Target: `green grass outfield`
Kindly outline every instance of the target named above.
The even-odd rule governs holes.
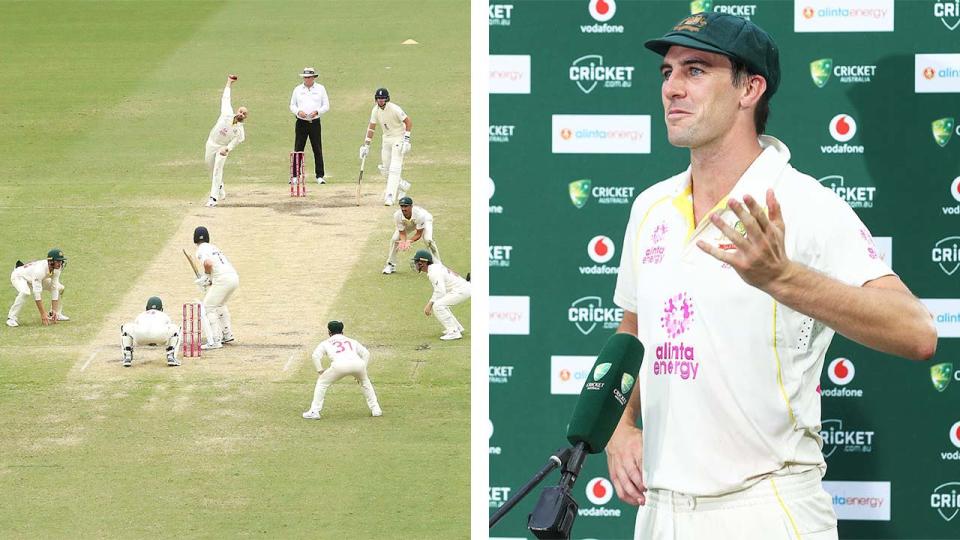
[[[324,153],[332,183],[355,182],[359,146],[377,85],[386,87],[414,121],[413,152],[407,160],[416,198],[438,217],[437,237],[447,265],[466,272],[469,262],[469,1],[387,2],[0,2],[0,268],[43,256],[51,246],[63,248],[69,260],[63,276],[69,323],[41,329],[32,304],[21,313],[22,328],[0,327],[0,538],[262,537],[267,538],[465,538],[469,536],[469,339],[447,345],[437,340],[439,326],[420,312],[430,292],[426,278],[407,272],[387,278],[380,276],[390,221],[363,245],[335,247],[362,251],[342,291],[309,291],[309,268],[323,268],[323,253],[290,253],[304,259],[304,277],[268,291],[296,317],[297,299],[304,294],[336,295],[332,316],[348,321],[347,333],[366,341],[374,355],[402,360],[372,364],[370,371],[386,416],[370,420],[356,386],[343,380],[328,393],[324,420],[309,423],[299,417],[311,398],[316,373],[306,361],[288,378],[184,376],[185,370],[149,371],[141,378],[98,381],[71,377],[71,369],[90,354],[85,347],[180,223],[184,210],[203,202],[210,183],[202,162],[204,141],[218,113],[219,94],[228,71],[240,74],[232,103],[250,107],[246,140],[226,164],[226,182],[276,187],[281,198],[294,124],[287,107],[301,67],[316,66],[333,104],[323,123]],[[7,310],[15,292],[3,277],[0,309]],[[323,336],[325,319],[317,321],[314,344]],[[456,310],[469,329],[469,307]],[[367,162],[367,177],[376,177],[374,160]],[[302,234],[324,235],[323,226]],[[421,44],[400,46],[409,37]]]

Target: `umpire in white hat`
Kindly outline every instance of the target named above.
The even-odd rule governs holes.
[[[296,116],[294,151],[300,152],[304,150],[307,138],[309,138],[314,155],[316,180],[320,184],[324,184],[324,165],[322,152],[321,127],[320,117],[330,109],[329,100],[324,86],[316,82],[317,72],[313,67],[305,67],[300,75],[303,79],[303,83],[294,88],[290,104],[290,112]]]

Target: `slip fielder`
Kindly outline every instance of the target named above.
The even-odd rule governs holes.
[[[394,219],[396,228],[391,239],[387,262],[382,272],[384,274],[391,274],[396,272],[396,252],[408,250],[412,243],[422,239],[426,244],[436,262],[440,262],[439,252],[436,243],[433,239],[433,216],[422,207],[414,205],[411,197],[401,197],[400,202],[400,209],[394,213]]]
[[[222,95],[220,115],[215,125],[209,133],[205,152],[205,161],[211,172],[211,189],[209,198],[206,206],[214,207],[226,197],[223,182],[223,168],[228,155],[236,146],[245,140],[245,132],[243,123],[248,114],[247,107],[240,106],[234,114],[231,102],[231,89],[233,84],[238,78],[234,75],[229,75]]]
[[[428,250],[418,250],[412,260],[412,265],[418,273],[426,271],[434,291],[424,310],[425,316],[435,315],[444,328],[445,332],[439,339],[443,340],[454,340],[461,339],[464,328],[453,314],[451,307],[465,301],[471,297],[471,283],[439,262],[434,260],[433,256]]]
[[[361,146],[359,154],[362,161],[368,154],[370,145],[377,125],[383,125],[381,156],[381,163],[378,167],[380,174],[387,177],[387,184],[384,195],[385,206],[392,206],[396,199],[404,197],[410,188],[410,183],[401,177],[403,158],[411,149],[411,141],[412,119],[397,105],[390,102],[389,91],[385,88],[378,88],[375,93],[375,104],[372,110],[364,142]]]
[[[173,323],[167,314],[163,312],[162,300],[154,295],[147,300],[145,311],[138,315],[133,322],[121,325],[121,344],[123,367],[130,367],[132,363],[134,346],[156,346],[164,344],[168,366],[179,366],[180,362],[175,355],[180,339],[180,328]]]
[[[239,285],[239,278],[235,269],[217,246],[211,244],[208,230],[201,225],[195,229],[193,237],[194,244],[197,245],[196,256],[202,267],[202,272],[195,282],[205,293],[202,305],[203,315],[201,319],[202,329],[207,341],[200,347],[205,350],[222,348],[223,344],[234,341],[231,324],[231,316],[226,303]]]
[[[54,324],[58,321],[66,321],[71,320],[62,313],[63,306],[60,298],[64,290],[64,286],[60,281],[60,276],[66,260],[61,249],[55,248],[49,251],[46,259],[23,264],[19,260],[11,276],[11,283],[17,292],[17,296],[8,313],[6,324],[10,327],[19,327],[18,317],[20,310],[32,294],[40,314],[42,326]],[[45,310],[42,299],[42,290],[51,290],[51,309],[49,313]]]
[[[306,419],[320,419],[325,394],[330,385],[347,376],[353,376],[359,385],[373,417],[383,416],[372,384],[367,374],[367,368],[370,358],[370,352],[357,341],[343,335],[343,322],[334,320],[327,324],[329,338],[319,344],[313,352],[312,359],[319,375],[315,388],[314,396],[310,409],[301,415]],[[330,368],[324,369],[322,363],[323,356],[329,356],[331,360]]]

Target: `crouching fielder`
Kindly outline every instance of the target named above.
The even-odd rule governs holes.
[[[211,244],[208,230],[203,226],[195,228],[193,240],[197,246],[196,257],[202,266],[202,272],[196,282],[205,293],[202,305],[203,316],[201,322],[203,332],[206,336],[206,343],[200,347],[205,350],[221,348],[223,344],[234,341],[232,330],[230,313],[226,303],[239,285],[238,274],[225,255],[215,245]]]
[[[330,337],[319,344],[313,352],[312,359],[319,375],[310,409],[301,415],[306,419],[319,419],[322,410],[325,394],[330,385],[347,376],[353,376],[359,384],[373,417],[383,416],[373,386],[367,374],[367,367],[370,356],[369,351],[357,341],[343,335],[344,324],[339,321],[330,321],[327,326]],[[322,365],[323,356],[331,357],[331,366],[325,370]]]
[[[394,215],[396,229],[391,239],[387,262],[382,272],[384,274],[391,274],[396,272],[396,254],[397,250],[404,251],[410,248],[411,244],[421,239],[425,242],[435,261],[440,263],[440,258],[438,248],[433,238],[433,216],[422,207],[413,205],[413,200],[409,197],[401,197],[400,202],[400,209]]]
[[[60,298],[64,290],[64,286],[60,281],[62,268],[66,261],[61,249],[54,248],[48,252],[46,260],[39,260],[24,264],[19,261],[11,275],[11,282],[17,292],[15,300],[8,313],[6,324],[10,327],[19,327],[18,317],[22,308],[32,295],[39,311],[42,325],[54,324],[58,321],[66,321],[70,319],[62,313],[63,306]],[[47,312],[44,307],[42,297],[42,290],[51,290],[51,311]]]
[[[155,296],[149,298],[146,305],[146,310],[135,318],[134,322],[121,325],[121,340],[123,367],[130,367],[132,363],[134,346],[152,346],[165,345],[166,357],[168,366],[179,366],[180,362],[175,355],[180,339],[180,330],[163,311],[162,299]]]
[[[211,172],[211,192],[206,206],[213,207],[225,198],[225,192],[223,182],[223,170],[228,154],[245,139],[245,132],[243,123],[248,114],[246,107],[240,106],[234,114],[231,102],[231,87],[237,79],[235,75],[230,75],[222,94],[220,115],[215,125],[209,133],[205,149],[205,161]]]
[[[471,295],[471,283],[455,272],[445,267],[438,261],[434,261],[433,255],[428,250],[418,250],[412,260],[414,268],[419,272],[426,272],[434,290],[432,297],[424,309],[424,315],[429,316],[433,313],[444,328],[445,332],[439,339],[443,340],[452,340],[461,339],[464,328],[452,313],[451,307],[467,300]]]

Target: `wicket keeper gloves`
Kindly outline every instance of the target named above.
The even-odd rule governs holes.
[[[411,144],[411,135],[409,131],[405,131],[403,137],[401,148],[401,153],[405,155],[410,152],[412,147]]]
[[[362,161],[368,154],[369,150],[369,146],[368,144],[362,144],[360,148],[359,153],[359,157]]]

